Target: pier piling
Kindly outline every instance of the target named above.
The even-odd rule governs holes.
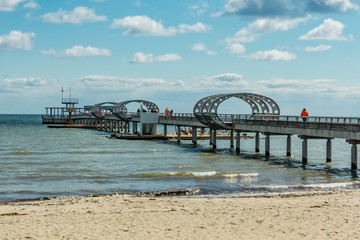
[[[236,131],[236,153],[240,153],[240,133],[241,135],[240,131]]]
[[[192,127],[192,143],[195,145],[197,145],[197,128],[196,127]]]
[[[301,136],[302,140],[303,140],[302,143],[302,163],[303,165],[307,165],[308,161],[308,147],[307,149],[308,142],[308,138],[305,136]]]
[[[291,135],[287,135],[287,150],[286,155],[287,157],[291,157]]]
[[[212,139],[213,137],[213,149],[216,149],[217,147],[217,131],[215,130],[213,130]]]
[[[266,157],[270,157],[270,135],[269,133],[265,133],[265,155]]]
[[[328,140],[327,138],[326,149],[326,161],[327,163],[331,162],[331,157],[332,159],[331,155],[332,149],[332,143],[330,137]]]
[[[255,153],[260,153],[260,133],[258,132],[256,132],[255,139]]]
[[[175,126],[177,127],[177,142],[180,143],[181,141],[181,126],[179,125]]]
[[[356,170],[357,168],[357,144],[355,143],[353,143],[351,149],[351,168],[352,170]]]

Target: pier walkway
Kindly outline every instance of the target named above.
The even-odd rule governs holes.
[[[260,134],[265,135],[265,156],[270,157],[271,135],[284,135],[287,139],[286,155],[291,157],[291,136],[296,135],[302,139],[302,162],[305,166],[308,162],[308,140],[326,139],[326,162],[331,162],[332,139],[338,138],[346,140],[351,146],[351,170],[358,170],[357,146],[360,142],[360,118],[348,117],[335,117],[315,116],[305,117],[285,115],[280,115],[280,109],[274,100],[261,95],[250,93],[235,93],[214,95],[203,98],[196,103],[192,113],[160,113],[157,105],[151,102],[143,100],[131,100],[118,103],[114,102],[105,102],[97,104],[91,107],[74,109],[71,119],[71,123],[84,125],[112,132],[143,135],[156,135],[157,124],[161,124],[164,128],[164,138],[168,133],[168,126],[175,126],[177,134],[177,141],[181,142],[181,127],[191,128],[193,144],[197,144],[197,133],[199,129],[209,129],[210,143],[216,149],[217,132],[225,130],[229,132],[230,138],[230,148],[236,148],[236,152],[240,152],[240,143],[241,133],[255,133],[255,152],[259,153]],[[252,114],[218,114],[217,111],[220,104],[226,100],[233,97],[238,98],[248,103],[252,110]],[[43,118],[43,123],[47,124],[56,123],[65,123],[69,120],[60,108],[47,108],[47,113]],[[135,102],[142,105],[137,112],[127,112],[126,104]],[[60,111],[61,115],[57,116],[55,113]]]

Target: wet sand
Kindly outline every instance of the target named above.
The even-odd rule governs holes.
[[[148,197],[121,196],[117,195],[94,197],[73,197],[36,201],[0,202],[0,239],[328,239],[360,239],[359,229],[360,223],[360,190],[350,191],[330,191],[307,193],[267,195],[254,197],[220,198]]]

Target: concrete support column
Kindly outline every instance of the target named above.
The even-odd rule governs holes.
[[[127,122],[123,122],[123,129],[124,133],[127,133]]]
[[[234,131],[232,128],[230,131],[230,149],[233,149],[234,147]]]
[[[113,128],[114,130],[113,125],[113,120],[110,120],[110,127],[109,127],[111,132],[113,132]]]
[[[258,132],[256,132],[255,139],[255,153],[260,153],[260,133]]]
[[[351,169],[353,170],[357,170],[357,145],[356,143],[352,143],[351,152]]]
[[[327,138],[326,151],[326,162],[331,162],[332,154],[331,155],[332,149],[332,143],[330,137],[328,140]]]
[[[164,128],[164,137],[167,137],[167,125],[165,123]]]
[[[196,127],[192,127],[192,143],[195,145],[197,145],[197,128]]]
[[[238,130],[236,133],[236,153],[240,153],[240,134],[241,134]]]
[[[217,145],[217,131],[215,130],[213,130],[213,135],[212,133],[213,137],[213,149],[216,149]]]
[[[180,143],[181,141],[181,126],[180,125],[176,126],[177,128],[177,142]]]
[[[101,130],[104,131],[106,126],[106,122],[107,121],[103,120],[101,122]]]
[[[106,125],[105,129],[107,132],[110,128],[110,121],[108,120],[106,120]]]
[[[291,156],[291,135],[287,135],[287,149],[286,156],[289,157]]]
[[[210,139],[209,144],[212,145],[213,145],[213,130],[211,129],[209,129],[209,135]]]
[[[116,121],[115,124],[115,132],[119,133],[117,132],[119,132],[119,126],[120,128],[119,123],[119,121]]]
[[[303,165],[307,165],[308,161],[308,151],[307,147],[308,143],[307,139],[308,141],[307,137],[303,137],[302,146],[302,163]]]
[[[131,131],[130,122],[127,122],[127,132],[130,133]]]
[[[266,133],[265,142],[265,155],[266,157],[270,157],[270,134],[268,133]]]
[[[133,126],[133,134],[136,134],[137,130],[137,122],[133,121],[135,122],[132,122]]]

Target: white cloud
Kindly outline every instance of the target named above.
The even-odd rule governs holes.
[[[17,7],[19,3],[26,1],[24,0],[0,0],[0,11],[14,11],[16,7]]]
[[[8,35],[4,35],[0,36],[0,50],[11,50],[16,49],[27,50],[31,50],[33,46],[32,39],[32,38],[36,36],[36,34],[32,32],[22,33],[24,32],[12,30]]]
[[[181,33],[193,33],[191,32],[197,33],[202,32],[206,32],[212,29],[211,28],[211,27],[200,22],[197,23],[193,25],[184,24],[180,24],[178,27],[178,32]]]
[[[243,54],[246,50],[245,46],[239,43],[235,43],[237,42],[233,43],[228,43],[226,49],[232,54]]]
[[[167,27],[169,28],[164,27],[161,21],[156,21],[152,19],[147,16],[128,16],[122,19],[114,19],[112,24],[109,26],[112,28],[126,28],[128,29],[122,34],[126,35],[145,36],[173,36],[180,33],[185,34],[183,33],[200,32],[204,32],[209,31],[212,27],[199,22],[193,25],[182,24],[177,27]]]
[[[225,74],[221,74],[207,77],[203,77],[203,80],[201,80],[201,85],[206,86],[211,88],[214,87],[219,88],[217,87],[226,88],[230,88],[234,86],[243,87],[248,87],[249,85],[248,81],[243,80],[243,75],[234,73],[223,73]]]
[[[44,55],[51,55],[59,57],[80,57],[99,56],[112,56],[112,52],[110,50],[106,49],[101,49],[89,46],[85,47],[77,45],[76,45],[71,48],[72,49],[67,49],[64,51],[59,53],[52,49],[48,50],[41,50],[40,53]]]
[[[216,55],[219,53],[211,50],[207,50],[204,52],[208,55]]]
[[[142,35],[165,36],[170,36],[175,35],[177,31],[174,27],[166,28],[162,25],[161,21],[157,22],[146,16],[129,16],[122,19],[114,19],[113,23],[111,25],[112,28],[128,28],[124,33],[124,35]]]
[[[197,43],[193,45],[192,50],[197,51],[204,52],[208,55],[214,55],[218,54],[217,52],[207,49],[205,44],[201,43]]]
[[[166,81],[162,79],[152,78],[136,78],[132,77],[112,76],[94,75],[90,75],[79,78],[74,81],[74,86],[79,89],[82,89],[87,92],[90,91],[94,91],[100,94],[107,94],[115,92],[120,93],[127,92],[125,93],[135,92],[152,91],[152,90],[156,91],[157,88],[161,88],[163,86],[169,85]],[[140,94],[138,97],[142,97]]]
[[[244,16],[297,16],[305,14],[311,12],[324,12],[322,13],[335,12],[345,13],[353,10],[358,10],[359,6],[355,4],[350,0],[301,0],[303,1],[295,0],[270,0],[272,1],[264,0],[226,0],[225,6],[223,11],[217,14],[220,16],[226,14]]]
[[[276,61],[282,60],[284,61],[288,61],[296,59],[296,55],[287,51],[281,51],[274,49],[273,50],[263,51],[259,51],[248,56],[249,59],[254,60]]]
[[[202,15],[206,12],[208,8],[208,4],[205,2],[200,1],[199,4],[192,4],[188,6],[188,9],[192,11],[190,12],[194,15],[198,16]]]
[[[336,10],[342,12],[347,12],[351,10],[358,10],[359,8],[359,6],[353,3],[349,0],[313,0],[313,4],[323,9],[332,10]]]
[[[48,85],[48,82],[39,78],[29,77],[31,78],[25,78],[5,79],[1,81],[0,82],[0,92],[18,92],[22,90],[33,88],[43,87]]]
[[[105,16],[100,16],[96,15],[95,11],[92,9],[86,8],[88,7],[80,6],[82,7],[77,7],[75,8],[71,11],[67,11],[60,9],[56,12],[47,13],[41,16],[41,17],[45,22],[58,23],[69,23],[78,24],[92,22],[96,22],[107,21],[107,17]]]
[[[192,50],[197,51],[205,51],[206,49],[206,45],[202,43],[197,43],[193,45]]]
[[[143,63],[162,62],[167,62],[178,61],[182,59],[182,57],[177,54],[167,54],[156,56],[155,56],[152,54],[146,54],[142,52],[136,52],[130,61],[132,63]]]
[[[287,31],[298,26],[301,23],[308,21],[312,17],[308,14],[307,16],[298,18],[291,19],[285,18],[266,18],[258,19],[251,23],[246,27],[239,30],[234,36],[226,38],[224,41],[227,45],[226,48],[230,53],[235,54],[241,54],[245,52],[245,47],[240,43],[246,43],[255,41],[262,35],[268,33],[279,31]]]
[[[33,1],[31,1],[27,2],[25,5],[24,3],[24,8],[27,8],[34,9],[39,7],[38,3],[37,3]]]
[[[301,38],[298,39],[305,40],[347,40],[347,38],[343,36],[342,35],[343,30],[345,27],[345,25],[338,21],[328,18],[329,19],[325,19],[323,23],[319,26],[313,29],[306,34],[299,37]]]
[[[275,78],[275,79],[259,81],[256,84],[256,86],[264,91],[268,92],[290,94],[294,93],[299,94],[306,94],[310,95],[317,94],[330,95],[334,97],[341,97],[351,95],[356,95],[360,94],[360,87],[356,86],[351,86],[347,87],[343,86],[338,86],[336,83],[338,82],[334,79],[319,79],[309,80],[281,79]]]
[[[190,81],[184,81],[180,80],[174,81],[169,81],[157,78],[140,78],[117,76],[108,76],[96,75],[86,76],[79,78],[74,81],[74,88],[81,89],[88,95],[90,91],[107,96],[111,93],[118,94],[120,93],[129,94],[134,98],[142,98],[150,95],[157,99],[159,92],[166,95],[171,94],[173,95],[177,93],[182,94],[185,92],[191,96],[195,96],[194,101],[199,100],[198,93],[201,92],[204,96],[219,93],[220,88],[222,93],[238,91],[241,92],[254,92],[260,94],[298,94],[310,96],[314,94],[328,95],[332,97],[336,97],[347,96],[348,94],[356,96],[360,94],[360,87],[356,86],[343,86],[339,87],[336,80],[332,79],[315,79],[311,80],[285,79],[277,78],[253,82],[249,82],[244,79],[243,75],[235,73],[225,73],[211,76],[199,76]]]
[[[310,52],[315,52],[326,51],[332,49],[332,46],[326,45],[321,44],[321,45],[314,47],[307,46],[305,49],[305,51]]]
[[[280,17],[274,18],[266,18],[258,19],[251,23],[247,26],[238,31],[232,38],[227,39],[228,42],[240,42],[245,43],[254,41],[260,36],[267,33],[279,31],[287,31],[298,26],[301,23],[308,21],[311,18],[309,14],[308,16],[299,18],[290,19],[278,18]]]

